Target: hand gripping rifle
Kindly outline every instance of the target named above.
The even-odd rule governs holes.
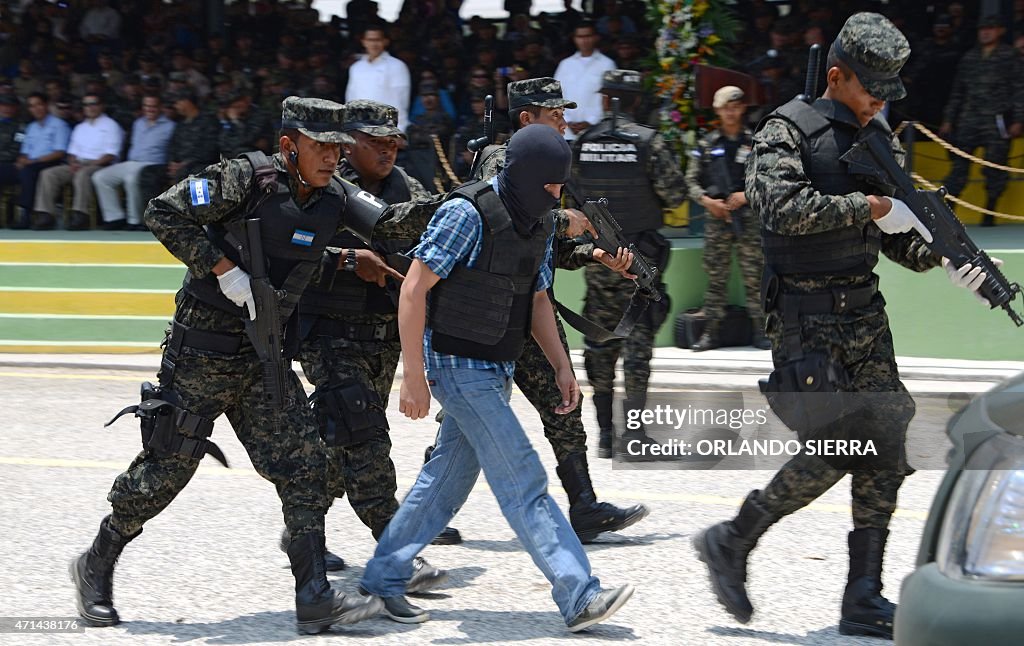
[[[892,153],[891,144],[881,133],[873,132],[864,137],[839,159],[847,163],[850,174],[866,177],[870,181],[894,189],[897,197],[903,201],[932,234],[933,242],[928,244],[928,248],[935,253],[949,259],[955,267],[959,268],[968,263],[975,267],[981,267],[987,277],[978,291],[990,304],[991,308],[1002,307],[1018,327],[1024,325],[1024,319],[1012,308],[1011,303],[1021,291],[1019,283],[1010,283],[984,250],[979,249],[944,199],[946,192],[944,187],[934,191],[917,190],[910,177],[899,164]]]
[[[264,397],[267,404],[279,409],[284,405],[284,385],[288,368],[283,355],[281,311],[277,292],[268,276],[262,244],[259,218],[249,218],[245,223],[250,284],[256,307],[256,317],[253,321],[250,316],[244,316],[246,332],[258,356],[261,369]]]

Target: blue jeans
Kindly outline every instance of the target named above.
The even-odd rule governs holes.
[[[368,563],[361,583],[368,592],[384,597],[402,595],[413,570],[412,560],[449,523],[469,495],[482,468],[502,512],[539,569],[552,585],[552,596],[567,623],[579,615],[601,590],[599,580],[591,574],[590,563],[574,531],[547,491],[547,477],[538,456],[508,403],[512,381],[494,369],[438,368],[428,373],[434,396],[446,411],[431,458],[423,467],[412,488],[380,538],[373,558]]]

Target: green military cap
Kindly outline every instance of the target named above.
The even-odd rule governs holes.
[[[876,99],[894,101],[906,97],[906,91],[898,74],[909,57],[911,51],[907,39],[892,22],[879,13],[861,12],[853,15],[847,20],[832,46],[831,52],[854,72],[865,90]]]
[[[602,76],[602,90],[613,90],[635,92],[642,92],[642,74],[636,70],[618,69],[612,69],[604,72]]]
[[[560,82],[550,77],[540,77],[513,82],[508,85],[507,91],[509,102],[509,111],[531,105],[548,108],[567,108],[574,109],[578,107],[576,103],[563,98],[562,89]]]
[[[405,136],[397,126],[398,112],[396,108],[379,102],[368,100],[355,100],[347,103],[345,107],[346,115],[345,122],[343,126],[343,131],[352,131],[356,130],[375,137],[396,136]]]
[[[296,129],[302,134],[315,140],[326,143],[355,143],[352,138],[342,132],[342,125],[345,120],[345,106],[332,101],[316,98],[302,98],[295,96],[288,96],[282,103],[282,116],[281,127],[285,129]]]

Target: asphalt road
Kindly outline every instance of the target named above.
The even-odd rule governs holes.
[[[878,644],[878,640],[843,638],[836,630],[847,565],[846,534],[851,528],[848,479],[841,482],[812,506],[780,522],[763,537],[751,561],[748,584],[756,611],[753,622],[741,627],[719,608],[688,541],[700,528],[729,517],[749,490],[766,484],[772,472],[744,470],[612,469],[612,462],[591,456],[592,476],[602,498],[620,504],[643,502],[653,510],[645,521],[586,548],[596,574],[608,585],[635,583],[638,594],[609,622],[576,636],[567,631],[550,597],[550,588],[504,521],[483,479],[453,523],[467,539],[461,546],[430,546],[423,556],[452,572],[449,586],[416,602],[430,610],[432,621],[409,627],[380,617],[316,637],[299,637],[294,630],[293,581],[277,542],[282,523],[279,502],[271,486],[256,475],[229,427],[221,419],[213,435],[234,465],[229,471],[208,459],[184,493],[125,550],[115,576],[115,599],[123,624],[68,635],[0,633],[0,644],[207,644],[325,642],[345,637],[373,644],[578,643],[582,640],[652,644]],[[127,418],[104,430],[103,423],[124,406],[137,401],[139,382],[153,375],[138,371],[0,366],[0,407],[7,419],[0,456],[0,515],[5,532],[0,571],[0,616],[72,618],[76,614],[67,561],[87,547],[109,506],[104,498],[114,477],[129,463],[139,448],[138,426]],[[884,579],[889,597],[896,599],[900,583],[912,567],[923,522],[942,471],[923,469],[906,481],[892,528]],[[331,575],[335,586],[352,592],[375,543],[343,500],[328,515],[328,545],[351,564],[347,571]],[[409,487],[435,430],[433,421],[411,422],[400,416],[393,396],[391,419],[400,492]],[[554,474],[555,462],[530,407],[518,393],[512,400],[548,468],[553,496],[565,508],[567,502]],[[941,440],[948,409],[944,398],[920,398],[913,432]],[[585,405],[585,422],[594,429],[592,406]]]

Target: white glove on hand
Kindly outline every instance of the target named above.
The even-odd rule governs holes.
[[[255,321],[256,317],[255,303],[250,284],[250,276],[240,267],[236,266],[217,277],[220,289],[223,295],[240,307],[247,307],[250,319]]]
[[[981,267],[974,267],[968,263],[957,269],[948,258],[943,257],[941,262],[949,277],[952,283],[956,286],[971,290],[975,297],[981,302],[987,306],[991,307],[991,303],[983,296],[978,291],[987,278],[987,274],[983,272]],[[1004,262],[1000,259],[993,257],[991,259],[995,267],[1000,267]]]
[[[889,198],[891,202],[891,207],[888,214],[873,221],[883,232],[891,234],[902,233],[915,229],[919,232],[926,242],[930,243],[934,240],[931,232],[923,225],[917,217],[901,199]]]

